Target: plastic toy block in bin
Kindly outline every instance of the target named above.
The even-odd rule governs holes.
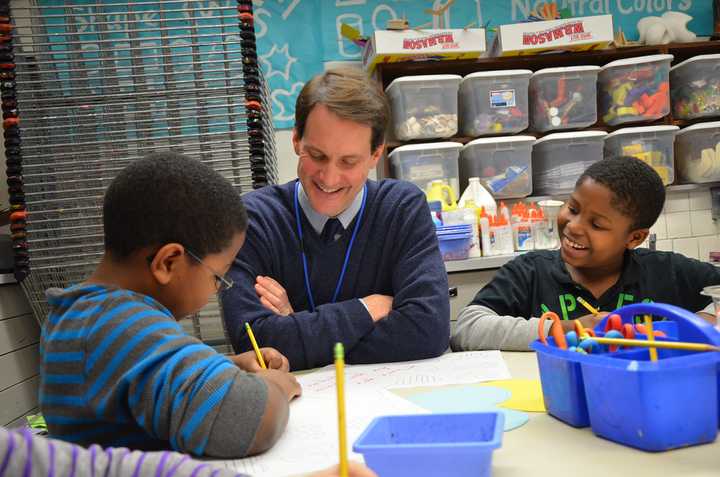
[[[604,137],[608,134],[602,131],[580,131],[574,132],[553,133],[538,139],[534,144],[532,152],[532,178],[534,195],[549,195],[563,193],[572,191],[579,176],[592,164],[603,159],[603,153]]]
[[[546,406],[552,415],[552,403],[566,401],[570,399],[557,393],[576,393],[574,397],[578,407],[582,405],[581,393],[577,391],[577,385],[582,384],[589,422],[595,435],[626,445],[648,451],[660,451],[715,441],[718,429],[718,368],[720,353],[715,351],[701,352],[672,349],[658,349],[659,361],[651,362],[647,348],[633,348],[606,354],[592,353],[586,355],[556,348],[549,339],[549,344],[532,343],[537,353]],[[640,303],[626,306],[613,312],[621,316],[622,324],[632,324],[636,316],[648,315],[673,321],[677,324],[676,336],[667,340],[720,345],[720,333],[711,325],[690,312],[674,306],[655,303]],[[566,361],[567,368],[580,372],[572,376],[564,369],[547,365],[545,358],[549,355],[559,362]],[[607,317],[594,330],[602,337]]]
[[[444,261],[461,260],[467,259],[472,245],[472,226],[468,224],[456,225],[438,226],[436,232],[440,251]]]
[[[476,137],[486,135],[515,133],[528,128],[528,86],[532,70],[512,70],[486,71],[469,74],[463,78],[459,88],[460,128],[463,135]]]
[[[391,103],[393,130],[396,138],[403,141],[416,139],[447,138],[455,135],[458,130],[458,90],[461,79],[460,75],[422,75],[401,77],[393,80],[386,90],[387,96]]]
[[[459,155],[463,145],[455,142],[440,142],[436,143],[416,144],[401,146],[392,150],[388,156],[390,160],[391,170],[395,178],[408,181],[417,185],[421,190],[426,191],[429,184],[434,180],[442,180],[452,188],[456,198],[460,196],[458,163]]]
[[[720,121],[700,123],[681,129],[675,137],[675,164],[680,180],[685,183],[703,183],[720,181]]]
[[[537,131],[583,128],[594,124],[597,120],[596,90],[598,73],[601,67],[595,66],[576,66],[572,67],[548,68],[535,72],[530,80],[530,119],[531,129]]]
[[[662,180],[664,185],[671,184],[674,180],[674,140],[679,127],[667,125],[651,126],[625,128],[609,133],[605,138],[605,157],[631,156],[642,160],[654,168]]]
[[[427,414],[379,417],[373,420],[354,443],[352,451],[363,454],[366,465],[376,472],[379,476],[410,477],[422,476],[427,477],[490,477],[492,473],[492,452],[501,446],[504,421],[502,412],[479,412],[475,413],[441,414]]]
[[[665,116],[670,112],[669,70],[673,55],[663,54],[628,58],[614,61],[607,64],[600,71],[598,80],[600,100],[600,116],[605,124],[612,125],[634,122],[650,122]]]
[[[709,54],[692,57],[674,66],[670,70],[671,104],[674,118],[683,120],[703,118],[720,117],[720,54]]]
[[[495,198],[520,198],[528,196],[532,191],[531,152],[536,137],[530,136],[502,136],[504,137],[484,138],[473,140],[463,147],[460,158],[461,184],[467,184],[470,177],[479,177],[482,184]]]

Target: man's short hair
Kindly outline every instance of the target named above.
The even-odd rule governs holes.
[[[302,89],[296,101],[295,118],[295,129],[299,137],[303,137],[308,116],[316,105],[322,104],[335,114],[344,119],[371,127],[371,151],[373,152],[384,143],[390,115],[390,107],[384,93],[377,83],[369,78],[365,72],[357,68],[344,67],[329,70],[312,78]]]

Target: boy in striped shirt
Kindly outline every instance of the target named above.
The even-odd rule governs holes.
[[[105,193],[103,212],[106,251],[97,269],[86,281],[63,290],[49,289],[46,296],[52,309],[41,335],[41,378],[39,400],[51,436],[86,446],[94,443],[147,450],[170,449],[200,456],[236,458],[261,452],[274,445],[288,422],[289,401],[302,392],[297,381],[288,371],[288,359],[272,348],[261,349],[269,369],[261,370],[252,351],[227,358],[183,331],[176,321],[201,309],[212,295],[233,286],[224,276],[244,241],[248,218],[239,196],[228,181],[204,164],[175,153],[156,153],[136,161],[120,172]]]

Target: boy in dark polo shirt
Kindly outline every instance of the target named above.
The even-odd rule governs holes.
[[[621,157],[599,161],[589,167],[577,181],[575,189],[557,217],[561,241],[560,250],[530,252],[515,259],[501,268],[490,283],[478,292],[473,301],[461,311],[451,342],[453,350],[499,349],[508,350],[528,350],[531,342],[537,338],[538,318],[546,308],[555,312],[563,319],[563,328],[572,329],[572,319],[579,319],[586,327],[593,326],[609,312],[626,304],[649,301],[673,304],[695,312],[714,323],[710,297],[699,295],[703,287],[720,284],[720,271],[712,265],[671,252],[659,252],[636,248],[645,241],[664,204],[665,192],[661,179],[651,167],[642,161],[631,157]],[[577,301],[580,296],[603,314],[593,316]],[[545,332],[551,327],[548,321]]]

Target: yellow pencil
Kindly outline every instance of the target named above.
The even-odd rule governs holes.
[[[679,342],[669,341],[657,341],[651,342],[644,340],[640,340],[617,338],[590,337],[586,339],[590,339],[600,344],[607,344],[612,345],[656,348],[671,349],[676,349],[694,351],[720,351],[720,347],[702,343]]]
[[[340,477],[348,477],[347,439],[346,432],[345,400],[344,397],[344,348],[342,343],[336,343],[334,350],[336,377],[337,399],[338,425],[339,449]]]
[[[644,315],[644,321],[645,325],[647,334],[647,341],[651,342],[655,341],[653,330],[653,323],[652,319],[650,315]],[[650,357],[651,361],[656,362],[658,359],[658,355],[656,347],[650,347],[649,352]]]
[[[245,325],[247,333],[250,339],[252,345],[257,357],[257,359],[262,369],[267,369],[266,365],[264,361],[263,357],[251,328],[249,323],[246,321]]]
[[[591,305],[584,299],[581,297],[577,297],[577,301],[588,310],[591,314],[596,315],[598,315],[600,312]]]

